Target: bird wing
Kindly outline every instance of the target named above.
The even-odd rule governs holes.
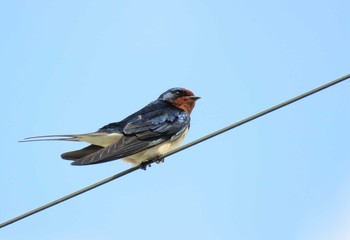
[[[174,140],[180,136],[189,127],[190,117],[186,112],[173,108],[167,108],[150,108],[146,111],[139,114],[133,115],[128,118],[123,120],[119,125],[123,125],[122,131],[124,134],[118,141],[96,152],[82,158],[76,160],[71,164],[76,165],[83,165],[100,163],[126,157],[142,151],[168,140]]]
[[[103,147],[96,145],[91,144],[91,145],[88,146],[84,148],[77,150],[63,153],[62,155],[61,153],[61,158],[63,159],[70,160],[74,160],[79,159],[96,152],[102,149],[103,149]]]

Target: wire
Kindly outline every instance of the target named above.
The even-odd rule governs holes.
[[[137,170],[140,169],[140,165],[133,167],[114,175],[98,182],[79,190],[53,201],[42,206],[32,210],[0,224],[0,228],[4,227],[18,221],[37,213],[53,206],[72,198],[91,190],[102,185],[121,177]]]
[[[162,158],[164,158],[186,149],[202,142],[221,134],[232,129],[258,118],[290,104],[300,100],[313,94],[339,83],[350,78],[350,74],[346,75],[328,83],[311,90],[293,98],[272,107],[258,113],[235,123],[203,137],[189,143],[171,151],[163,155]],[[51,202],[44,205],[14,218],[0,224],[0,228],[4,227],[51,207],[72,198],[91,190],[112,181],[135,171],[153,163],[157,160],[155,159],[148,161],[149,162],[128,169],[84,188]]]

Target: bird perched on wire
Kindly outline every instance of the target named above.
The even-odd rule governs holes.
[[[195,103],[200,97],[194,95],[192,91],[182,88],[172,88],[160,95],[158,99],[152,102],[143,108],[118,122],[111,123],[102,127],[98,131],[84,134],[75,134],[55,135],[39,136],[26,138],[19,142],[58,140],[86,142],[92,144],[79,150],[62,153],[61,158],[69,160],[73,160],[72,165],[85,165],[101,163],[118,159],[122,159],[135,165],[141,164],[153,159],[158,163],[164,161],[161,156],[170,151],[178,147],[183,141],[187,133],[190,126],[190,115],[195,105]]]

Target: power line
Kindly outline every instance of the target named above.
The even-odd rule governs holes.
[[[189,143],[171,151],[161,157],[164,158],[186,149],[204,141],[237,127],[274,111],[316,93],[350,78],[350,73],[344,76],[311,90],[293,98],[267,109],[249,117],[235,123],[203,137]],[[37,213],[60,203],[84,193],[102,185],[121,177],[142,168],[147,165],[138,165],[138,166],[133,167],[112,176],[77,191],[56,200],[14,218],[0,224],[0,228],[4,227],[18,221]],[[157,160],[150,160],[147,164],[148,165],[153,163]]]
[[[137,166],[133,167],[119,173],[93,184],[74,192],[42,206],[25,213],[7,221],[0,224],[0,228],[4,227],[18,221],[37,213],[53,206],[70,199],[84,193],[93,189],[109,182],[116,179],[135,171],[141,168],[140,164]]]

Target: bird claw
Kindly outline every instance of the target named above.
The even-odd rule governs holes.
[[[147,167],[151,167],[151,162],[150,164],[148,160],[147,162],[144,162],[140,163],[140,169],[145,170],[147,170]]]
[[[140,163],[140,169],[145,170],[148,168],[146,167],[151,167],[151,163],[154,162],[158,164],[163,163],[164,161],[164,157],[160,156],[158,156],[148,161]]]
[[[160,156],[159,156],[155,158],[154,157],[154,162],[158,164],[163,163],[164,163],[164,158]]]

